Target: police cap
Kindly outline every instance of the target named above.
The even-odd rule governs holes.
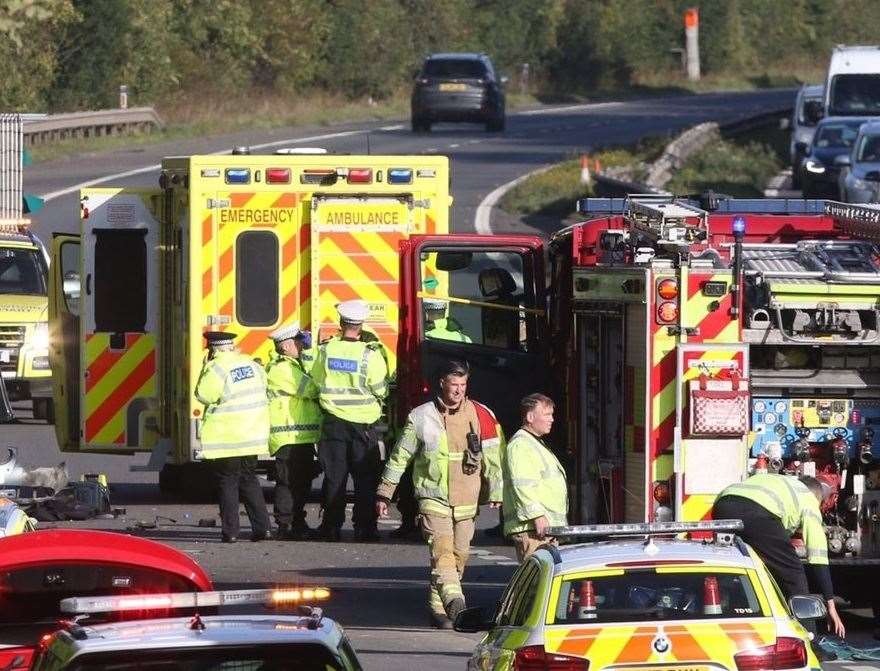
[[[235,339],[238,337],[237,334],[229,332],[213,331],[208,331],[203,333],[203,335],[207,342],[207,347],[213,347],[233,344]]]
[[[300,334],[301,330],[298,322],[294,322],[290,324],[283,326],[272,332],[269,336],[274,342],[279,343],[283,341],[296,338]]]
[[[367,319],[368,313],[368,306],[366,301],[355,299],[339,303],[336,307],[341,320],[348,324],[356,325],[361,324]]]
[[[424,309],[430,311],[436,311],[445,310],[447,306],[447,301],[441,299],[435,298],[424,298],[423,303]]]

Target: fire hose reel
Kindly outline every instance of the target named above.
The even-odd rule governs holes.
[[[727,378],[710,377],[702,374],[698,380],[692,380],[689,384],[690,434],[695,437],[741,437],[749,431],[749,389],[748,380],[741,378],[736,371],[731,371]]]

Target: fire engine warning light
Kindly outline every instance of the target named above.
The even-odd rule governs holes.
[[[745,233],[746,227],[746,223],[745,218],[741,216],[738,216],[733,219],[732,226],[732,230],[735,235],[741,235]]]

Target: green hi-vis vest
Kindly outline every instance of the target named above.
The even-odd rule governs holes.
[[[718,496],[737,496],[748,499],[756,503],[778,518],[788,533],[793,534],[800,529],[807,553],[807,560],[809,564],[825,565],[829,563],[828,556],[827,539],[818,499],[807,486],[793,476],[766,473],[753,475],[742,482],[727,486]]]
[[[457,342],[472,343],[472,339],[462,331],[460,326],[454,319],[444,318],[430,322],[425,332],[425,337],[432,339],[448,340]]]
[[[321,346],[312,370],[312,378],[319,391],[320,406],[326,412],[346,421],[371,425],[381,417],[381,401],[388,393],[388,370],[386,362],[379,349],[382,344],[333,338]]]
[[[423,512],[446,514],[449,508],[449,467],[460,468],[463,452],[450,456],[444,421],[432,400],[415,408],[410,413],[404,428],[388,459],[382,475],[382,482],[391,485],[388,496],[393,493],[393,486],[397,485],[410,461],[414,461],[413,480],[415,495]],[[500,456],[504,440],[501,428],[491,410],[476,401],[469,401],[474,405],[479,423],[478,428],[482,451],[481,474],[485,484],[485,502],[502,501],[502,484],[500,464]],[[471,506],[457,506],[459,519],[476,516],[479,502],[475,500]]]
[[[195,397],[206,406],[199,432],[203,458],[208,459],[265,454],[268,450],[269,432],[269,416],[265,373],[262,367],[246,355],[233,351],[217,352],[214,358],[205,362],[195,390]]]
[[[270,427],[269,452],[274,455],[281,447],[287,445],[315,443],[319,440],[322,414],[317,398],[317,388],[311,383],[311,379],[302,362],[296,358],[272,352],[266,368],[268,388]]]
[[[550,526],[563,526],[567,524],[568,499],[566,473],[556,456],[532,434],[523,428],[515,433],[502,452],[502,470],[504,482],[503,514],[504,518],[504,534],[509,535],[534,529],[534,520],[543,516],[547,517]]]

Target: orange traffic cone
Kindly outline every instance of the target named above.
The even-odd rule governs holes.
[[[721,615],[722,611],[720,603],[720,593],[717,578],[713,576],[704,577],[704,588],[703,611],[704,615]]]
[[[598,173],[602,172],[602,167],[601,162],[599,158],[595,158],[597,159],[594,159],[594,171]]]
[[[590,185],[592,180],[589,165],[589,157],[586,155],[582,155],[580,163],[581,168],[580,173],[580,183],[586,185]]]
[[[596,601],[593,583],[591,580],[586,580],[581,583],[578,606],[578,619],[594,619],[597,617],[596,610]]]

